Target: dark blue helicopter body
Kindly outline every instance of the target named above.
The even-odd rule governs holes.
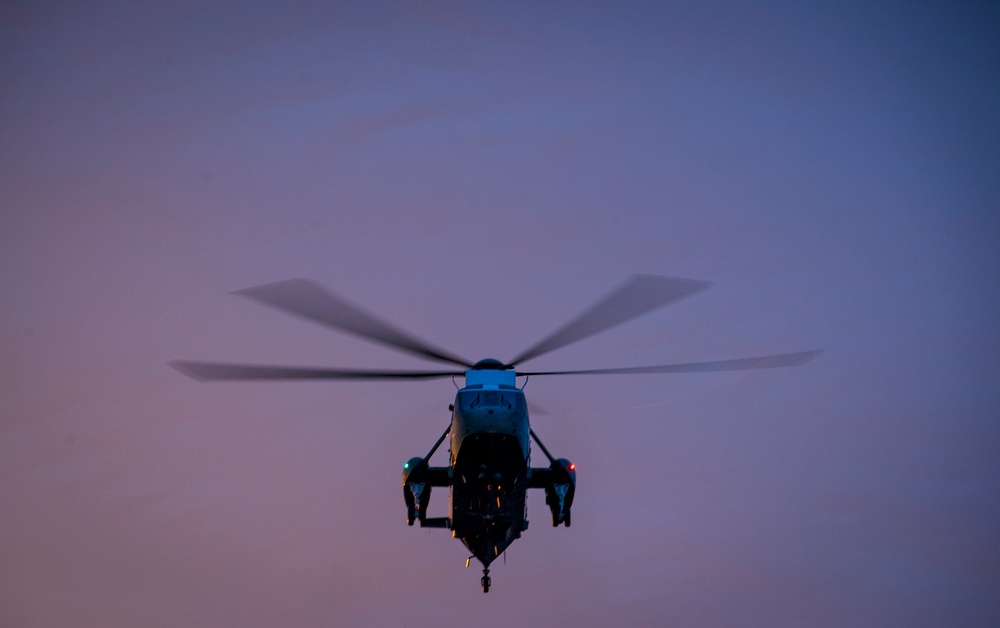
[[[530,439],[532,435],[524,393],[516,388],[514,370],[504,370],[502,364],[494,360],[484,360],[466,372],[466,386],[456,394],[450,429],[441,437],[450,436],[450,467],[430,467],[427,462],[435,451],[423,458],[413,458],[404,465],[403,482],[409,525],[418,520],[423,527],[449,527],[454,537],[459,538],[486,569],[527,528],[526,495],[528,488],[546,488],[554,525],[570,524],[570,509],[575,491],[575,467],[566,460],[553,460],[549,468],[530,468]],[[432,486],[450,486],[449,517],[429,518],[426,514]],[[484,574],[483,587],[489,589],[489,577]]]

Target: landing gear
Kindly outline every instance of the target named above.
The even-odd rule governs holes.
[[[481,583],[484,593],[488,593],[490,588],[491,582],[489,575],[489,569],[484,567],[483,572],[484,575],[481,579]]]

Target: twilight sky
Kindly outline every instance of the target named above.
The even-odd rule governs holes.
[[[997,626],[1000,622],[1000,126],[1000,10],[995,3],[707,2],[691,8],[637,2],[12,2],[0,2],[0,623],[20,627],[468,625],[677,626]],[[509,359],[626,280],[633,271],[709,280],[714,287],[661,311],[528,363],[531,369],[597,368],[715,359],[822,348],[826,353],[803,367],[757,372],[531,379],[527,398],[546,410],[531,422],[550,450],[579,465],[573,527],[553,529],[540,491],[529,494],[529,529],[493,570],[493,590],[484,597],[464,547],[445,531],[407,528],[399,481],[402,461],[426,453],[448,422],[451,382],[198,384],[166,366],[173,359],[420,369],[430,364],[284,315],[229,293],[293,276],[315,280],[421,337],[466,357]],[[438,490],[430,514],[443,516],[447,491]]]

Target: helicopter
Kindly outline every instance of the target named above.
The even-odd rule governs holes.
[[[483,567],[481,584],[484,594],[491,589],[490,566],[528,527],[526,499],[528,489],[543,489],[553,525],[570,527],[576,484],[576,465],[567,458],[554,458],[531,427],[524,388],[529,377],[559,375],[604,375],[730,371],[794,366],[809,362],[822,352],[817,350],[723,360],[647,366],[547,371],[518,370],[520,364],[609,329],[695,293],[711,285],[705,281],[639,273],[573,319],[505,363],[492,357],[472,362],[426,342],[383,321],[349,301],[306,279],[292,279],[240,290],[236,294],[299,317],[424,359],[453,365],[449,370],[383,370],[257,365],[191,361],[169,362],[174,369],[198,381],[297,380],[371,380],[465,378],[450,407],[451,422],[425,456],[415,456],[403,463],[402,482],[407,525],[451,530],[452,536],[461,540],[472,555]],[[427,517],[431,491],[435,488],[449,488],[448,517]],[[431,466],[430,459],[447,438],[449,442],[448,466]],[[538,446],[550,465],[534,468],[530,463],[531,440]],[[518,388],[517,377],[526,378]]]

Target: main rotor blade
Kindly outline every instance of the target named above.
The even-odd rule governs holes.
[[[182,361],[175,361],[168,364],[181,373],[198,381],[294,380],[338,379],[359,380],[418,379],[426,379],[461,375],[463,372],[425,371],[406,371],[316,368],[310,367],[292,367]]]
[[[695,280],[653,275],[636,274],[625,284],[567,324],[525,351],[510,362],[512,366],[616,326],[708,287],[709,283]]]
[[[518,372],[518,375],[536,376],[541,375],[595,374],[634,374],[657,373],[680,373],[746,370],[785,367],[800,365],[810,361],[822,353],[822,350],[809,351],[727,360],[621,368],[557,371],[535,372]]]
[[[292,279],[236,291],[235,294],[247,297],[278,309],[318,323],[374,341],[393,348],[429,359],[471,367],[470,362],[431,345],[382,321],[343,299],[328,292],[316,284],[302,279]]]

